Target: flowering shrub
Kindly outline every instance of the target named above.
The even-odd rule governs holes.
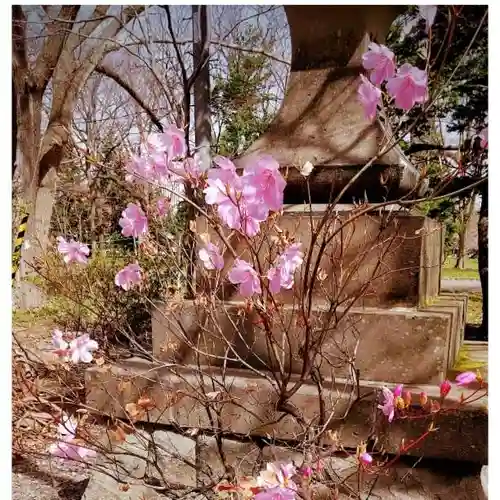
[[[132,155],[127,165],[127,182],[159,187],[183,182],[191,187],[194,195],[186,200],[206,222],[217,242],[210,241],[211,236],[204,234],[196,254],[200,276],[208,276],[215,285],[199,292],[193,302],[203,306],[205,316],[215,318],[224,352],[223,356],[203,352],[203,341],[192,340],[182,325],[183,342],[198,355],[222,359],[225,370],[226,362],[239,362],[269,382],[276,394],[275,410],[295,418],[308,445],[318,442],[328,431],[333,412],[328,416],[323,393],[325,378],[321,370],[324,359],[321,346],[330,331],[337,327],[342,317],[340,293],[327,295],[329,309],[319,319],[311,313],[312,292],[315,282],[323,283],[327,277],[320,267],[321,253],[339,231],[331,221],[337,221],[329,209],[316,226],[311,222],[312,240],[320,241],[316,248],[310,247],[279,227],[284,201],[285,179],[276,160],[268,155],[254,157],[240,170],[230,159],[218,156],[205,171],[196,155],[188,157],[184,131],[170,124],[162,133],[150,134],[138,155]],[[166,299],[173,266],[183,267],[174,257],[173,243],[167,240],[164,260],[159,265],[160,249],[150,237],[158,218],[168,217],[171,210],[170,199],[160,196],[151,204],[126,199],[118,223],[123,237],[132,239],[134,252],[91,252],[86,244],[59,236],[55,266],[59,274],[44,266],[60,289],[65,289],[67,301],[75,303],[79,310],[89,309],[76,325],[65,324],[65,332],[57,328],[53,333],[54,352],[67,368],[77,363],[91,363],[97,351],[105,350],[105,338],[96,326],[104,318],[116,331],[128,333],[132,316],[149,309],[155,299]],[[322,481],[322,460],[341,448],[336,445],[325,451],[312,448],[301,464],[271,462],[255,477],[235,477],[226,466],[224,481],[218,480],[213,489],[220,497],[235,496],[267,500],[311,498],[313,488]],[[371,43],[361,62],[369,77],[362,75],[357,94],[368,120],[374,120],[385,90],[397,108],[407,111],[429,99],[426,72],[406,63],[398,67],[393,52],[383,45]],[[245,359],[238,359],[233,340],[228,340],[217,316],[223,285],[233,284],[245,302],[238,305],[237,316],[248,318],[262,329],[271,364],[265,365],[272,377],[258,370]],[[377,412],[388,424],[405,419],[430,419],[428,430],[419,438],[401,446],[399,456],[436,431],[434,417],[442,412],[451,410],[443,405],[453,386],[446,379],[439,386],[439,400],[423,392],[416,397],[401,384],[393,388],[381,387]],[[56,457],[82,461],[97,454],[79,439],[76,419],[64,415],[58,427],[57,441],[48,450]],[[301,368],[292,381],[290,368],[284,361],[293,344],[278,295],[291,290],[298,305],[293,311],[301,336],[297,351]],[[374,446],[361,442],[350,458],[359,471],[378,473],[393,463]],[[223,377],[208,390],[202,382],[196,400],[204,402],[208,415],[223,420],[217,406],[231,397]],[[320,413],[309,420],[290,401],[305,382],[317,385]],[[125,404],[125,413],[132,424],[141,418],[149,419],[156,408],[153,398],[141,393],[138,399]],[[458,387],[479,383],[479,390],[459,402],[453,409],[458,409],[486,391],[480,376],[468,371],[458,375],[455,382]],[[353,356],[347,350],[332,363],[332,372],[348,367],[355,373]],[[355,272],[342,270],[338,290],[344,288]],[[432,28],[433,9],[422,9],[427,31]],[[315,168],[307,161],[300,171],[306,180]],[[253,348],[235,327],[236,335],[250,352]],[[302,286],[295,287],[298,271],[303,271]],[[236,251],[232,243],[237,238],[245,249]],[[487,129],[481,135],[482,144],[487,146]],[[88,299],[85,283],[92,289],[92,299]],[[275,329],[282,335],[281,343],[276,341]],[[270,252],[262,258],[265,241]],[[190,230],[196,234],[196,224],[191,220]],[[166,301],[169,308],[175,309],[175,301]],[[344,308],[348,310],[355,301],[355,296]],[[203,323],[202,333],[212,334]],[[204,378],[200,362],[197,374]],[[168,365],[175,374],[175,362]],[[76,289],[68,289],[68,284],[76,284]],[[94,309],[99,300],[103,308]],[[169,396],[174,404],[177,394]]]

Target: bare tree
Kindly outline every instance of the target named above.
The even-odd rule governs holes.
[[[12,170],[19,169],[20,195],[26,209],[32,214],[28,228],[28,237],[39,241],[43,246],[47,240],[53,199],[50,195],[55,183],[55,173],[61,162],[65,145],[69,139],[72,116],[77,97],[89,77],[106,54],[117,48],[115,37],[125,29],[126,25],[143,11],[144,7],[126,7],[117,12],[105,5],[95,7],[90,16],[85,19],[83,7],[77,5],[33,7],[13,6],[12,17],[13,47],[13,79],[16,97],[17,139],[17,159]],[[43,127],[44,117],[43,108],[48,99],[47,127]],[[30,262],[34,256],[24,253],[24,262]],[[48,191],[39,196],[39,190],[43,185]]]

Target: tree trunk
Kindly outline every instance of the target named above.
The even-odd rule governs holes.
[[[466,243],[469,223],[474,212],[475,202],[477,193],[473,192],[470,197],[464,204],[463,208],[460,215],[461,220],[460,222],[459,237],[457,257],[455,268],[460,269],[465,269],[466,247]]]
[[[481,190],[481,203],[478,222],[478,266],[482,292],[483,302],[482,311],[483,309],[482,327],[486,340],[488,337],[488,184],[486,181]]]
[[[458,246],[457,253],[457,257],[456,262],[454,267],[457,269],[465,269],[465,251],[466,231],[466,227],[463,222],[464,219],[462,218],[460,231],[459,232]]]
[[[55,188],[56,176],[55,171],[51,171],[45,178],[37,192],[34,207],[31,211],[27,229],[24,247],[22,252],[20,266],[15,294],[15,304],[19,309],[24,310],[41,307],[45,303],[45,298],[42,292],[31,280],[36,274],[34,267],[37,258],[41,257],[48,247],[50,234],[50,224],[55,201]]]

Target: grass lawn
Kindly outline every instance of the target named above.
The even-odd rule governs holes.
[[[481,324],[482,318],[482,292],[470,292],[469,295],[467,317],[467,323],[472,324]]]
[[[442,278],[447,279],[475,279],[479,280],[478,265],[477,259],[465,258],[465,269],[458,269],[454,268],[456,260],[453,256],[448,256],[443,266],[442,271]]]

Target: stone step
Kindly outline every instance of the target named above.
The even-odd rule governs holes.
[[[214,437],[199,434],[195,437],[187,437],[178,433],[164,430],[145,431],[139,427],[140,440],[132,434],[127,436],[126,441],[114,446],[110,451],[111,458],[114,451],[121,464],[128,464],[132,472],[127,469],[118,474],[101,458],[99,465],[111,475],[94,471],[82,500],[100,500],[104,498],[112,500],[149,500],[165,498],[165,494],[160,488],[164,486],[168,493],[174,491],[190,498],[204,499],[203,494],[192,492],[197,487],[206,488],[221,482],[226,474],[218,444]],[[460,472],[446,464],[434,465],[432,469],[422,467],[414,468],[397,462],[394,466],[378,477],[371,494],[375,498],[396,498],[402,500],[433,500],[437,498],[453,498],[457,500],[484,500],[478,466],[469,466]],[[270,444],[258,446],[253,442],[222,438],[220,442],[225,464],[237,477],[250,476],[255,478],[268,462],[293,463],[298,467],[304,462],[304,454],[292,448]],[[318,484],[328,476],[333,483],[326,487],[319,484],[314,487],[314,498],[335,500],[353,498],[348,492],[356,492],[359,488],[367,495],[376,477],[375,473],[364,472],[358,484],[358,464],[355,457],[333,452],[321,460],[324,468],[323,478],[315,477]],[[152,471],[152,464],[158,464],[162,474]],[[339,491],[338,496],[333,495],[335,483]],[[153,481],[156,485],[156,490],[150,485]],[[137,450],[139,442],[143,449]],[[142,476],[137,475],[137,471],[142,471]]]
[[[146,394],[157,406],[142,418],[153,423],[174,424],[184,428],[193,428],[242,435],[270,436],[277,439],[298,440],[303,436],[303,429],[295,419],[276,410],[277,393],[270,373],[255,374],[248,370],[226,368],[224,376],[220,368],[203,367],[203,371],[194,366],[170,367],[166,364],[156,364],[135,357],[120,364],[89,368],[86,373],[87,405],[92,411],[120,418],[127,418],[126,405],[135,402]],[[348,380],[337,379],[334,384],[331,379],[323,382],[323,398],[326,411],[331,417],[329,428],[337,432],[344,446],[355,447],[363,440],[374,438],[390,453],[399,453],[402,441],[415,440],[428,430],[430,417],[415,419],[397,419],[390,425],[377,407],[381,384],[391,388],[394,384],[361,380],[357,399],[357,386]],[[411,455],[472,461],[485,464],[487,460],[487,397],[481,397],[459,410],[454,410],[460,403],[461,393],[466,397],[474,397],[474,391],[453,386],[443,405],[450,410],[440,414],[436,422],[439,432],[433,432],[417,446],[406,452]],[[307,382],[291,397],[290,402],[300,411],[307,422],[318,425],[319,405],[318,391],[315,384]],[[416,399],[422,390],[427,393],[430,399],[440,401],[439,388],[434,385],[409,385],[405,388],[411,390]],[[292,376],[289,388],[298,379]]]
[[[353,368],[358,369],[363,379],[384,382],[423,384],[438,383],[444,379],[448,370],[454,366],[464,335],[464,300],[443,297],[434,299],[431,305],[420,308],[351,308],[336,325],[328,314],[326,304],[317,303],[313,306],[312,325],[319,333],[322,328],[326,336],[320,352],[321,360],[320,372],[326,377],[350,377]],[[258,370],[278,370],[280,362],[294,373],[300,373],[302,369],[301,351],[304,337],[304,327],[298,319],[297,306],[284,306],[281,314],[288,333],[284,336],[282,324],[276,321],[273,327],[274,343],[279,359],[273,353],[266,335],[255,313],[246,313],[244,303],[236,302],[221,304],[216,314],[208,315],[207,309],[189,300],[173,305],[156,304],[152,314],[153,355],[156,359],[181,364],[207,364],[240,368],[251,366]],[[339,307],[335,313],[342,316],[343,310]]]

